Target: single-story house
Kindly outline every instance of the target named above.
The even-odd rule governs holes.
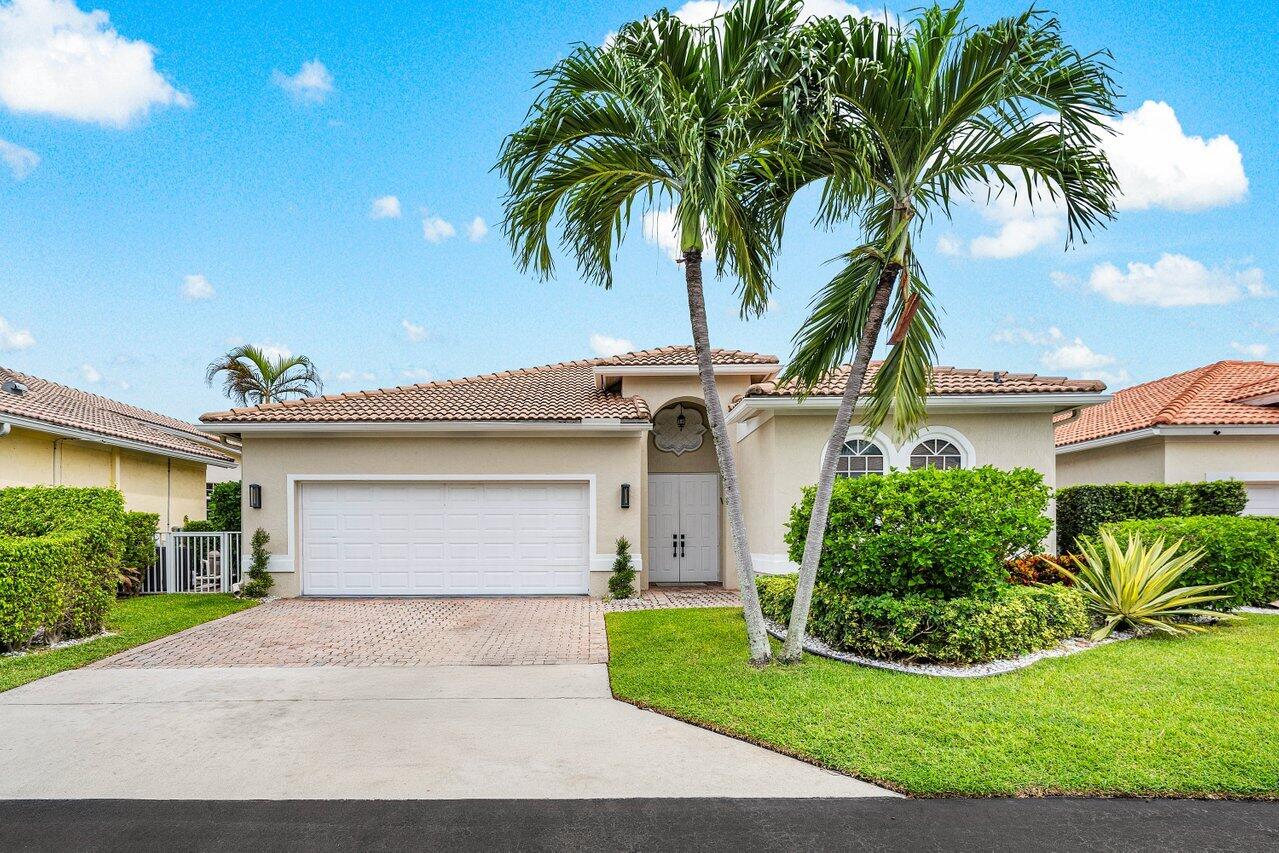
[[[1058,486],[1128,482],[1173,482],[1236,479],[1245,483],[1249,495],[1248,514],[1279,515],[1279,364],[1254,361],[1225,360],[1118,391],[1108,403],[1082,410],[1077,417],[1060,420],[1056,428]]]
[[[158,513],[160,530],[182,525],[184,517],[206,518],[206,469],[233,469],[238,463],[232,448],[224,447],[218,438],[184,422],[100,396],[0,367],[0,487],[46,485],[115,487],[123,493],[127,509]]]
[[[239,436],[241,440],[245,531],[261,527],[271,535],[271,569],[281,594],[340,595],[604,593],[618,536],[631,540],[641,583],[736,583],[717,463],[691,346],[672,346],[605,358],[573,361],[454,380],[310,398],[206,414],[201,419],[208,431]],[[1054,480],[1053,417],[1108,399],[1098,381],[937,367],[925,426],[906,442],[852,431],[840,469],[848,476],[910,465],[1029,467]],[[838,371],[803,400],[779,381],[776,356],[716,349],[713,361],[736,452],[752,557],[761,572],[789,570],[783,527],[802,487],[813,482],[846,373]]]

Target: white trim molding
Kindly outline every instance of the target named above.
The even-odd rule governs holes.
[[[605,365],[593,366],[593,372],[596,377],[657,376],[696,376],[699,372],[698,366],[694,364],[666,365]],[[772,363],[726,364],[713,365],[713,372],[718,375],[756,375],[767,376],[777,373],[780,368],[780,364]]]
[[[1108,402],[1112,395],[1098,392],[1048,392],[1044,393],[1026,393],[931,395],[926,398],[926,407],[929,412],[940,410],[961,411],[982,411],[990,409],[1056,412]],[[789,397],[745,397],[736,403],[726,418],[728,423],[736,423],[747,419],[763,409],[779,414],[838,410],[841,397],[824,395],[803,398]],[[864,410],[865,402],[864,397],[859,400],[856,410]]]
[[[1205,476],[1206,481],[1225,480],[1235,480],[1245,483],[1279,483],[1279,471],[1260,471],[1256,472],[1242,471],[1219,472],[1208,472]]]
[[[1205,437],[1228,436],[1279,436],[1279,424],[1264,424],[1260,425],[1166,425],[1139,429],[1056,447],[1056,454],[1061,455],[1088,450],[1155,437]]]
[[[651,422],[626,420],[615,418],[585,418],[571,421],[427,421],[393,422],[361,421],[327,422],[219,422],[204,424],[201,428],[209,432],[223,434],[283,434],[316,433],[365,435],[415,433],[507,433],[531,432],[546,433],[603,434],[623,432],[645,432],[651,430]]]

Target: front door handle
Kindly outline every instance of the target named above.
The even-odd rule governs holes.
[[[679,535],[680,549],[680,554],[681,558],[685,556],[685,537],[684,533]]]
[[[679,555],[678,550],[678,534],[672,533],[672,557],[677,559]]]

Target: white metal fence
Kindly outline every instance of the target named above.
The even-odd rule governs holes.
[[[157,533],[154,558],[144,575],[142,593],[231,592],[238,588],[242,576],[241,533],[237,531],[209,532],[181,532]]]

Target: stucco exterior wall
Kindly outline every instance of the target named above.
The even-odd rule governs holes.
[[[1279,469],[1279,437],[1263,436],[1170,436],[1165,439],[1165,472],[1167,482],[1200,481],[1230,473],[1245,482],[1250,474],[1269,474],[1271,478]]]
[[[330,437],[314,436],[275,438],[244,435],[242,471],[244,484],[243,527],[248,532],[262,526],[270,535],[274,566],[287,566],[284,555],[292,556],[292,572],[274,572],[277,595],[300,594],[302,554],[289,541],[291,522],[296,523],[301,501],[294,500],[295,519],[288,519],[286,496],[288,475],[594,475],[596,479],[596,541],[589,586],[593,596],[605,593],[616,537],[625,536],[633,543],[646,543],[646,432],[601,437],[572,435],[500,437],[444,436],[412,437]],[[262,509],[248,507],[249,483],[262,485]],[[620,508],[620,484],[631,484],[631,508]]]
[[[646,401],[651,412],[655,413],[672,401],[681,400],[700,402],[703,398],[700,381],[696,375],[679,376],[625,376],[622,381],[622,394],[626,396],[640,396]],[[719,395],[726,414],[732,399],[744,393],[751,383],[749,375],[729,374],[716,376]]]
[[[1104,484],[1124,482],[1165,482],[1165,454],[1163,437],[1145,439],[1057,455],[1056,462],[1058,485],[1062,487],[1085,484]]]
[[[0,437],[0,487],[47,485],[53,485],[55,474],[54,438],[49,435],[15,427],[8,436]]]

